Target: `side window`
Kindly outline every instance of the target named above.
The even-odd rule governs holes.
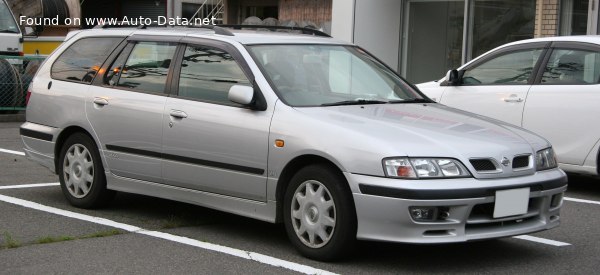
[[[529,49],[519,51],[509,52],[494,58],[466,71],[463,76],[463,85],[467,85],[514,84],[527,84],[528,81],[543,49]]]
[[[228,100],[228,92],[231,86],[236,85],[244,85],[251,86],[250,82],[238,64],[230,54],[224,51],[212,48],[196,46],[187,46],[183,60],[179,82],[179,96],[194,99],[222,104],[230,105],[235,104]]]
[[[129,43],[121,52],[115,60],[108,69],[104,77],[104,84],[115,86],[118,81],[120,76],[123,71],[123,67],[130,52],[134,44]]]
[[[51,69],[51,75],[53,79],[89,83],[91,82],[108,56],[124,38],[106,37],[97,37],[95,38],[86,38],[76,41],[57,58]]]
[[[596,52],[580,50],[560,49],[555,49],[552,54],[544,71],[542,78],[542,84],[595,84],[600,83],[600,53]]]
[[[128,88],[147,92],[164,93],[165,89],[168,72],[177,46],[171,43],[153,42],[139,42],[134,47],[120,73],[121,74],[116,86]]]

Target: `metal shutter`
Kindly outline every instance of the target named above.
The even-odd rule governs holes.
[[[122,15],[130,18],[138,18],[141,16],[144,18],[151,18],[153,21],[157,20],[158,16],[166,16],[166,1],[162,0],[155,1],[153,0],[123,0],[122,5]],[[158,2],[158,6],[156,5]]]

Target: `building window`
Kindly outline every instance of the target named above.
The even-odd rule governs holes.
[[[561,0],[560,15],[560,35],[586,35],[587,33],[588,20],[589,0]]]
[[[501,1],[475,0],[471,16],[473,22],[472,29],[472,39],[470,55],[468,59],[474,58],[498,46],[511,42],[526,39],[533,38],[535,22],[536,0],[505,0]]]

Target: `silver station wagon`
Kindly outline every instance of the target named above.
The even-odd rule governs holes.
[[[518,127],[435,103],[398,76],[394,71],[360,48],[310,30],[293,33],[214,27],[207,28],[129,29],[97,29],[75,32],[42,65],[31,86],[25,122],[20,130],[26,156],[58,173],[65,198],[75,207],[92,208],[107,204],[117,191],[135,193],[186,202],[275,223],[283,222],[292,244],[305,256],[320,260],[334,260],[351,251],[356,239],[409,243],[447,243],[512,236],[554,228],[559,225],[563,194],[567,187],[566,175],[558,168],[552,147],[544,138]]]

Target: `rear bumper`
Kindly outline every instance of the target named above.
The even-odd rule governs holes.
[[[401,180],[350,174],[345,174],[356,190],[353,195],[356,208],[358,223],[357,239],[411,243],[446,243],[505,237],[535,232],[554,228],[560,224],[560,209],[562,205],[562,196],[567,187],[566,175],[559,169],[539,172],[533,175],[515,178],[478,180],[473,178],[449,180]],[[493,217],[496,191],[520,188],[530,187],[527,214],[497,218]],[[409,207],[432,207],[446,209],[449,217],[432,221],[416,221],[410,216]]]
[[[55,172],[55,162],[54,158],[55,154],[55,142],[60,129],[29,122],[25,122],[20,128],[20,133],[24,151],[28,159],[29,159],[42,165]]]

